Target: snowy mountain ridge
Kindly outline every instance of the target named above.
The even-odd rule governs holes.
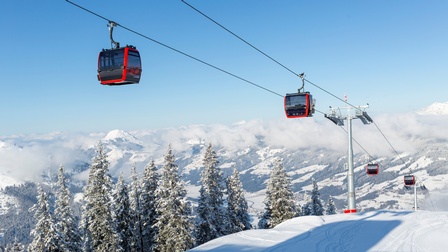
[[[191,195],[197,195],[204,151],[208,143],[212,144],[219,158],[220,166],[227,177],[235,166],[238,170],[248,199],[251,203],[253,216],[263,208],[262,201],[264,196],[265,184],[275,160],[281,158],[291,178],[296,196],[300,204],[306,201],[311,187],[311,178],[316,179],[324,202],[332,194],[339,212],[344,209],[346,202],[346,174],[347,138],[345,132],[329,121],[319,121],[312,118],[298,120],[254,121],[244,121],[231,125],[193,125],[176,128],[131,131],[115,130],[106,133],[70,134],[58,132],[43,136],[0,136],[0,146],[8,146],[8,148],[0,148],[0,176],[22,182],[27,180],[41,181],[43,173],[47,177],[54,176],[59,165],[63,164],[70,177],[71,181],[80,186],[87,180],[89,164],[95,155],[96,145],[101,141],[107,153],[112,176],[117,177],[121,173],[128,177],[131,167],[135,165],[140,173],[152,159],[160,167],[163,163],[163,157],[170,144],[185,180],[190,187],[189,191]],[[354,143],[355,165],[356,204],[359,211],[382,209],[412,209],[413,203],[412,192],[403,186],[403,175],[413,173],[428,190],[419,192],[419,202],[422,209],[448,209],[443,192],[448,188],[448,169],[446,165],[448,154],[448,131],[445,126],[448,122],[447,117],[436,115],[427,115],[422,119],[416,112],[404,115],[388,115],[374,116],[374,120],[399,152],[399,157],[394,153],[372,125],[365,126],[358,122],[353,122],[353,136],[372,157]],[[380,163],[380,173],[376,176],[366,176],[364,166],[370,162]],[[5,182],[0,181],[0,187],[4,187]],[[428,192],[433,200],[429,201]]]
[[[427,107],[417,111],[418,114],[425,115],[448,115],[448,102],[440,103],[441,102],[437,102],[432,104]]]

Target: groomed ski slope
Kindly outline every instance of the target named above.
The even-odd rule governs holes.
[[[326,216],[312,216],[300,217],[289,220],[271,229],[266,230],[260,229],[249,230],[218,238],[189,251],[261,251],[266,252],[327,251],[448,251],[448,212],[410,211],[396,211],[382,210],[377,211],[349,214],[341,214]]]

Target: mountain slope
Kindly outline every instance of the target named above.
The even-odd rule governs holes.
[[[262,229],[245,231],[218,238],[189,251],[211,251],[216,252],[223,251],[261,251],[265,252],[276,251],[290,252],[301,251],[445,251],[448,244],[448,212],[408,211],[388,211],[384,210],[353,214],[344,214],[325,216],[308,216],[295,218],[284,222],[272,229],[266,230]]]

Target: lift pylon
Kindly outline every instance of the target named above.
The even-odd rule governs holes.
[[[354,213],[357,211],[355,205],[355,196],[354,175],[353,158],[352,135],[352,119],[359,119],[365,124],[369,124],[373,122],[370,116],[364,111],[370,106],[365,106],[350,107],[330,108],[330,115],[325,114],[325,117],[334,123],[339,126],[344,126],[344,120],[347,120],[348,144],[348,156],[347,165],[348,169],[347,174],[347,190],[348,188],[347,197],[347,206],[348,208],[344,210],[344,213]],[[342,114],[342,110],[347,110],[345,115]],[[353,108],[355,109],[355,113],[351,113]]]

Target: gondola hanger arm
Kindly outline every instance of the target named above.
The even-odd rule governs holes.
[[[113,36],[113,28],[117,26],[118,25],[117,23],[113,21],[109,21],[108,26],[110,33],[110,37],[112,49],[118,49],[120,46],[119,42],[114,41]]]
[[[305,74],[303,73],[299,74],[298,73],[298,77],[300,77],[302,81],[302,85],[301,88],[298,89],[298,93],[301,93],[301,91],[304,91],[305,79],[304,80]]]

